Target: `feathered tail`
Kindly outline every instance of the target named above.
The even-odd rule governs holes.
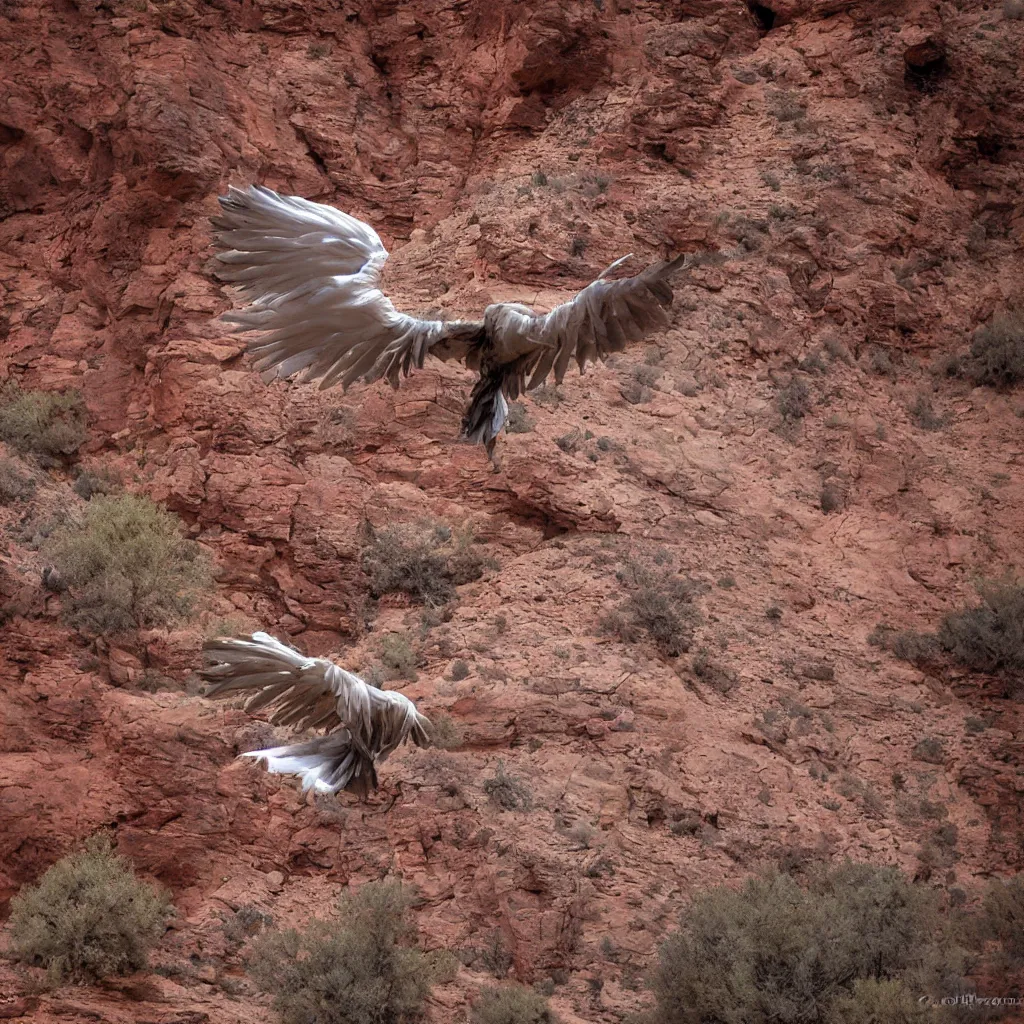
[[[481,370],[481,375],[473,389],[468,407],[462,421],[461,436],[472,443],[485,445],[488,453],[492,458],[496,440],[503,427],[508,416],[508,406],[503,391],[504,380],[507,368],[500,367],[487,371]]]
[[[269,772],[279,774],[296,774],[301,776],[303,792],[311,788],[317,792],[334,794],[342,790],[348,790],[364,798],[377,787],[378,782],[373,759],[354,748],[349,730],[342,729],[330,735],[291,745],[246,752],[240,755],[265,760]]]

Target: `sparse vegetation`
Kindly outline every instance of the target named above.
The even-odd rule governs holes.
[[[806,384],[798,378],[794,377],[785,387],[781,389],[776,397],[776,407],[785,422],[792,423],[806,416],[811,407],[811,399],[810,392]]]
[[[472,1024],[557,1024],[557,1018],[549,1007],[547,998],[532,988],[516,983],[509,984],[482,990],[473,1007],[471,1019]]]
[[[454,681],[460,681],[468,677],[470,670],[468,664],[462,659],[456,659],[451,666],[450,675],[450,679]]]
[[[34,480],[23,471],[18,461],[10,458],[0,458],[0,504],[9,504],[17,500],[31,496],[35,488]]]
[[[506,773],[503,762],[499,759],[495,775],[491,779],[484,780],[483,789],[493,801],[505,810],[528,810],[532,804],[532,794],[526,785],[516,777]]]
[[[821,488],[819,500],[820,508],[824,513],[829,514],[834,511],[843,509],[844,501],[842,492],[836,483],[831,481],[826,481]]]
[[[806,116],[806,107],[792,90],[772,90],[767,97],[768,112],[781,122],[790,122],[802,119]]]
[[[888,650],[896,657],[914,664],[933,662],[945,655],[972,671],[1005,677],[1009,681],[1018,680],[1024,669],[1024,586],[1016,582],[1005,581],[978,585],[981,604],[947,613],[936,633],[901,632],[879,625],[868,639],[870,643]]]
[[[235,947],[239,947],[247,940],[273,924],[272,916],[263,912],[251,904],[243,904],[234,911],[222,916],[222,930],[228,942]]]
[[[908,413],[913,423],[922,430],[935,431],[944,428],[948,423],[948,417],[936,413],[929,397],[922,393],[917,395],[913,405],[909,406]]]
[[[1017,875],[1005,881],[993,880],[986,891],[983,906],[983,935],[999,941],[1005,954],[1017,965],[1024,963],[1024,876]]]
[[[693,659],[692,665],[694,673],[707,685],[724,696],[737,686],[738,680],[735,672],[726,668],[710,657],[708,650],[703,647]]]
[[[655,570],[630,558],[616,577],[632,591],[618,607],[604,616],[600,625],[604,631],[616,635],[625,642],[635,642],[645,633],[671,658],[689,650],[700,616],[692,601],[698,589],[693,582],[663,569]]]
[[[974,384],[1009,390],[1024,380],[1024,309],[1019,308],[994,315],[989,324],[979,327],[974,333],[969,353],[962,361],[961,372]]]
[[[509,404],[509,409],[505,427],[507,433],[514,434],[532,432],[535,426],[529,417],[525,405],[520,402],[513,402]]]
[[[940,765],[944,763],[946,755],[942,741],[936,737],[924,737],[915,744],[912,755],[917,759],[928,763]]]
[[[329,55],[331,51],[330,46],[326,43],[318,41],[314,41],[309,44],[307,48],[307,55],[310,60],[320,60]]]
[[[23,961],[46,968],[50,983],[96,981],[110,976],[127,974],[146,966],[149,950],[163,934],[170,907],[165,894],[135,877],[127,861],[115,853],[106,837],[95,837],[86,842],[84,850],[61,859],[45,873],[37,886],[18,893],[11,902],[10,931],[14,955]]]
[[[496,562],[476,548],[470,530],[455,534],[450,527],[440,523],[423,522],[416,524],[403,524],[387,527],[373,533],[370,543],[363,551],[362,564],[370,579],[370,590],[375,598],[387,593],[405,593],[415,600],[431,605],[443,605],[455,596],[455,587],[480,578],[486,568],[496,567]]]
[[[981,604],[947,614],[942,621],[937,636],[938,644],[958,662],[974,671],[991,674],[1024,672],[1024,585],[1014,582],[1003,582],[979,586]]]
[[[445,712],[436,712],[429,716],[432,725],[430,736],[432,745],[439,748],[448,750],[455,749],[462,745],[464,734],[462,728]]]
[[[87,501],[97,495],[107,495],[121,490],[121,481],[116,474],[102,468],[95,469],[81,469],[75,479],[73,488],[78,495]]]
[[[55,531],[45,550],[62,581],[70,588],[69,619],[77,626],[101,634],[113,634],[146,627],[167,625],[187,617],[195,606],[198,595],[210,585],[208,562],[198,545],[182,536],[180,521],[172,513],[143,496],[124,494],[93,499],[88,505],[81,525],[70,525]]]
[[[346,892],[339,898],[337,919],[312,921],[304,931],[273,932],[254,940],[248,968],[261,989],[271,993],[284,1024],[403,1024],[417,1017],[436,977],[430,959],[414,945],[415,930],[408,917],[413,894],[397,881],[367,882],[355,892]]]
[[[894,992],[880,992],[857,982],[891,982],[903,984],[914,994],[948,991],[963,973],[963,956],[948,937],[934,891],[911,883],[895,868],[847,863],[828,871],[812,871],[806,888],[787,875],[771,872],[748,880],[739,892],[722,885],[699,896],[682,917],[680,930],[664,942],[652,981],[657,1005],[651,1017],[653,1024],[768,1024],[772,1022],[856,1022],[891,1019],[866,1017],[862,1009],[872,1005],[901,1005]]]
[[[46,464],[53,464],[73,456],[86,440],[86,409],[77,391],[57,392],[23,390],[12,383],[0,391],[0,438],[21,454],[35,454]]]
[[[418,660],[418,656],[404,635],[396,633],[388,633],[381,639],[380,648],[380,656],[381,662],[387,670],[391,679],[400,679],[415,680],[417,676],[416,668]]]

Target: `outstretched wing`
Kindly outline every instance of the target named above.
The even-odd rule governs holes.
[[[488,312],[493,318],[492,331],[496,350],[508,352],[517,359],[518,381],[506,379],[506,392],[513,399],[520,390],[531,390],[542,384],[553,371],[556,382],[560,383],[571,360],[575,359],[582,373],[586,363],[605,359],[610,355],[670,324],[668,311],[673,295],[670,283],[673,274],[719,258],[718,254],[687,254],[651,266],[635,276],[613,281],[604,277],[624,260],[617,260],[599,277],[569,301],[558,306],[546,315],[535,315],[511,304],[490,307]]]
[[[407,376],[413,367],[422,367],[427,352],[443,359],[462,359],[481,338],[482,323],[424,320],[398,312],[380,289],[380,271],[389,256],[376,232],[368,225],[333,208],[293,196],[285,196],[253,184],[245,190],[230,187],[228,195],[219,199],[224,215],[211,220],[217,231],[214,243],[226,250],[216,256],[226,266],[217,276],[238,286],[250,303],[246,309],[223,316],[239,330],[267,332],[248,346],[260,370],[271,371],[270,378],[285,378],[305,370],[304,380],[321,379],[321,389],[341,381],[345,388],[360,377],[369,382],[385,376],[396,388],[400,372]]]
[[[357,676],[322,658],[308,658],[264,632],[256,632],[249,638],[219,638],[203,644],[206,664],[199,674],[214,684],[206,696],[222,697],[248,693],[247,711],[273,706],[271,723],[302,728],[344,728],[352,735],[352,743],[365,757],[383,757],[408,737],[418,745],[427,745],[429,721],[417,712],[411,701],[401,694],[372,687]]]

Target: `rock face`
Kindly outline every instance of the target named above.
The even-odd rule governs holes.
[[[0,108],[0,378],[84,393],[92,431],[85,455],[178,513],[218,565],[210,612],[368,667],[387,632],[406,633],[420,658],[417,681],[391,683],[465,731],[459,749],[399,752],[381,770],[383,790],[369,805],[312,799],[233,756],[266,740],[266,726],[183,689],[201,638],[196,630],[91,646],[60,623],[60,595],[44,590],[33,536],[79,505],[62,470],[37,471],[37,496],[1,506],[0,907],[85,836],[107,828],[140,871],[170,886],[179,912],[148,985],[30,995],[11,1005],[33,1020],[271,1021],[269,1005],[246,986],[220,917],[248,903],[289,925],[323,912],[341,886],[396,873],[422,888],[418,924],[426,945],[460,951],[467,968],[435,993],[432,1019],[450,1021],[490,970],[530,981],[569,971],[552,1002],[566,1021],[612,1020],[643,1003],[637,980],[692,892],[769,862],[836,856],[896,863],[933,883],[974,892],[978,878],[1021,869],[1021,705],[986,679],[921,673],[866,643],[877,623],[924,630],[973,596],[972,580],[1023,567],[1023,399],[932,375],[929,362],[964,348],[973,329],[1022,292],[1024,98],[1019,72],[1024,26],[1014,6],[801,0],[751,5],[726,0],[485,3],[137,0],[0,4],[6,102]],[[469,374],[432,363],[392,393],[383,384],[340,393],[260,382],[216,319],[229,297],[211,278],[208,220],[225,185],[253,181],[334,204],[373,223],[394,253],[385,281],[400,309],[475,316],[494,299],[557,304],[625,251],[647,261],[681,249],[743,246],[745,257],[694,274],[679,291],[673,330],[525,405],[528,429],[503,439],[503,473],[455,439]],[[389,597],[372,609],[360,561],[365,526],[427,517],[471,527],[501,567],[462,588],[447,622]],[[674,659],[602,631],[601,619],[627,595],[622,571],[629,556],[697,580],[700,621],[689,653]],[[500,764],[532,792],[529,809],[505,810],[484,787]],[[954,850],[932,838],[944,820],[958,826]],[[23,984],[13,967],[0,967],[0,991]]]

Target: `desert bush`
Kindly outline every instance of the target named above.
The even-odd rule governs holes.
[[[484,781],[483,786],[484,790],[496,804],[506,810],[528,810],[532,804],[532,795],[526,785],[516,777],[506,773],[503,762],[499,759],[495,775],[491,778]]]
[[[431,723],[430,737],[432,745],[444,749],[455,749],[462,745],[464,736],[462,728],[447,713],[440,712],[429,715]]]
[[[841,490],[835,482],[831,481],[826,481],[822,485],[819,497],[819,505],[822,511],[827,514],[840,509],[844,508],[844,498]]]
[[[8,504],[19,499],[29,497],[34,492],[35,486],[34,480],[23,472],[17,460],[9,458],[0,458],[0,504]]]
[[[533,432],[534,426],[528,415],[525,405],[520,402],[511,402],[509,406],[508,416],[506,422],[506,428],[507,433],[520,433]]]
[[[854,984],[851,992],[838,998],[832,1006],[826,1019],[827,1024],[922,1024],[926,1012],[908,987],[898,980],[859,979]]]
[[[0,391],[0,438],[21,454],[35,454],[46,462],[53,462],[73,456],[87,439],[85,406],[78,392],[25,391],[12,383]]]
[[[97,498],[89,503],[81,525],[69,525],[53,533],[45,552],[70,590],[69,618],[76,625],[98,633],[111,634],[144,627],[167,625],[187,617],[194,607],[199,593],[210,585],[209,564],[198,545],[182,537],[180,521],[172,513],[143,496],[126,494]]]
[[[398,633],[390,633],[381,638],[380,649],[380,655],[381,661],[392,679],[398,678],[402,679],[413,680],[417,678],[416,666],[419,658],[406,637]]]
[[[908,409],[908,413],[913,423],[921,429],[928,431],[935,431],[941,429],[947,425],[949,421],[947,416],[936,413],[929,397],[923,393],[919,393],[914,402]]]
[[[456,659],[452,665],[449,678],[454,681],[460,681],[466,678],[470,675],[470,666],[462,659]]]
[[[546,997],[532,988],[516,983],[483,989],[472,1009],[471,1024],[557,1024],[558,1019],[550,1008]]]
[[[993,674],[1004,673],[1018,674],[1024,672],[1024,585],[1014,582],[982,584],[979,588],[981,604],[949,613],[944,617],[937,634],[938,644],[958,662],[974,671]]]
[[[811,407],[811,397],[810,392],[806,384],[797,378],[793,378],[788,385],[781,389],[776,397],[776,406],[784,421],[791,423],[806,416]]]
[[[435,976],[430,960],[414,943],[414,928],[408,914],[414,896],[398,882],[368,882],[354,892],[343,893],[338,902],[338,919],[312,921],[302,933],[295,930],[269,933],[253,941],[248,967],[253,978],[263,990],[271,993],[284,1024],[403,1024],[418,1017]]]
[[[883,623],[879,623],[868,637],[868,644],[879,647],[892,653],[894,657],[915,664],[927,663],[937,657],[940,651],[938,643],[934,635],[913,631],[899,631]]]
[[[615,609],[604,616],[601,622],[603,631],[616,635],[626,642],[634,642],[646,633],[666,655],[674,657],[689,650],[700,616],[693,604],[696,589],[693,582],[664,570],[655,570],[634,560],[628,560],[618,575],[619,581],[631,589],[631,593]]]
[[[375,531],[368,546],[363,550],[362,565],[370,580],[370,591],[375,598],[387,593],[406,593],[412,598],[429,605],[443,605],[455,596],[455,587],[479,579],[487,568],[495,568],[497,563],[475,547],[471,532],[466,530],[456,534],[447,525],[425,521],[417,524],[400,524]]]
[[[795,92],[788,90],[772,90],[767,97],[768,110],[776,119],[782,122],[789,122],[803,119],[806,115],[806,108]]]
[[[1024,309],[1018,309],[995,315],[989,324],[979,327],[974,333],[969,353],[961,362],[961,372],[975,384],[1004,389],[1011,388],[1024,380]]]
[[[1008,20],[1024,20],[1024,0],[1004,0],[1003,7],[1003,16]]]
[[[122,482],[118,474],[104,468],[81,469],[78,473],[72,486],[75,492],[84,499],[88,500],[97,495],[107,495],[121,490]]]
[[[16,895],[11,902],[10,931],[14,954],[23,961],[46,968],[52,984],[66,981],[87,982],[130,973],[146,966],[149,950],[163,934],[170,907],[165,894],[134,876],[128,861],[115,854],[107,837],[92,837],[81,852],[67,856],[52,866],[43,876],[38,885]]]
[[[999,941],[1005,953],[1018,963],[1024,962],[1024,879],[1018,875],[1006,881],[996,880],[991,882],[985,894],[982,915],[983,934]]]
[[[951,941],[938,908],[938,895],[928,888],[909,882],[896,868],[847,863],[833,869],[812,871],[805,887],[786,874],[770,872],[748,879],[739,891],[721,885],[698,896],[682,917],[680,929],[664,942],[651,983],[658,1003],[651,1019],[658,1024],[800,1024],[873,1020],[856,1011],[871,1003],[901,1005],[894,992],[867,992],[857,981],[900,981],[917,997],[923,992],[948,990],[963,972],[963,954]]]
[[[222,930],[229,943],[236,947],[242,945],[245,941],[273,924],[273,917],[250,904],[242,904],[229,915],[222,915]]]

